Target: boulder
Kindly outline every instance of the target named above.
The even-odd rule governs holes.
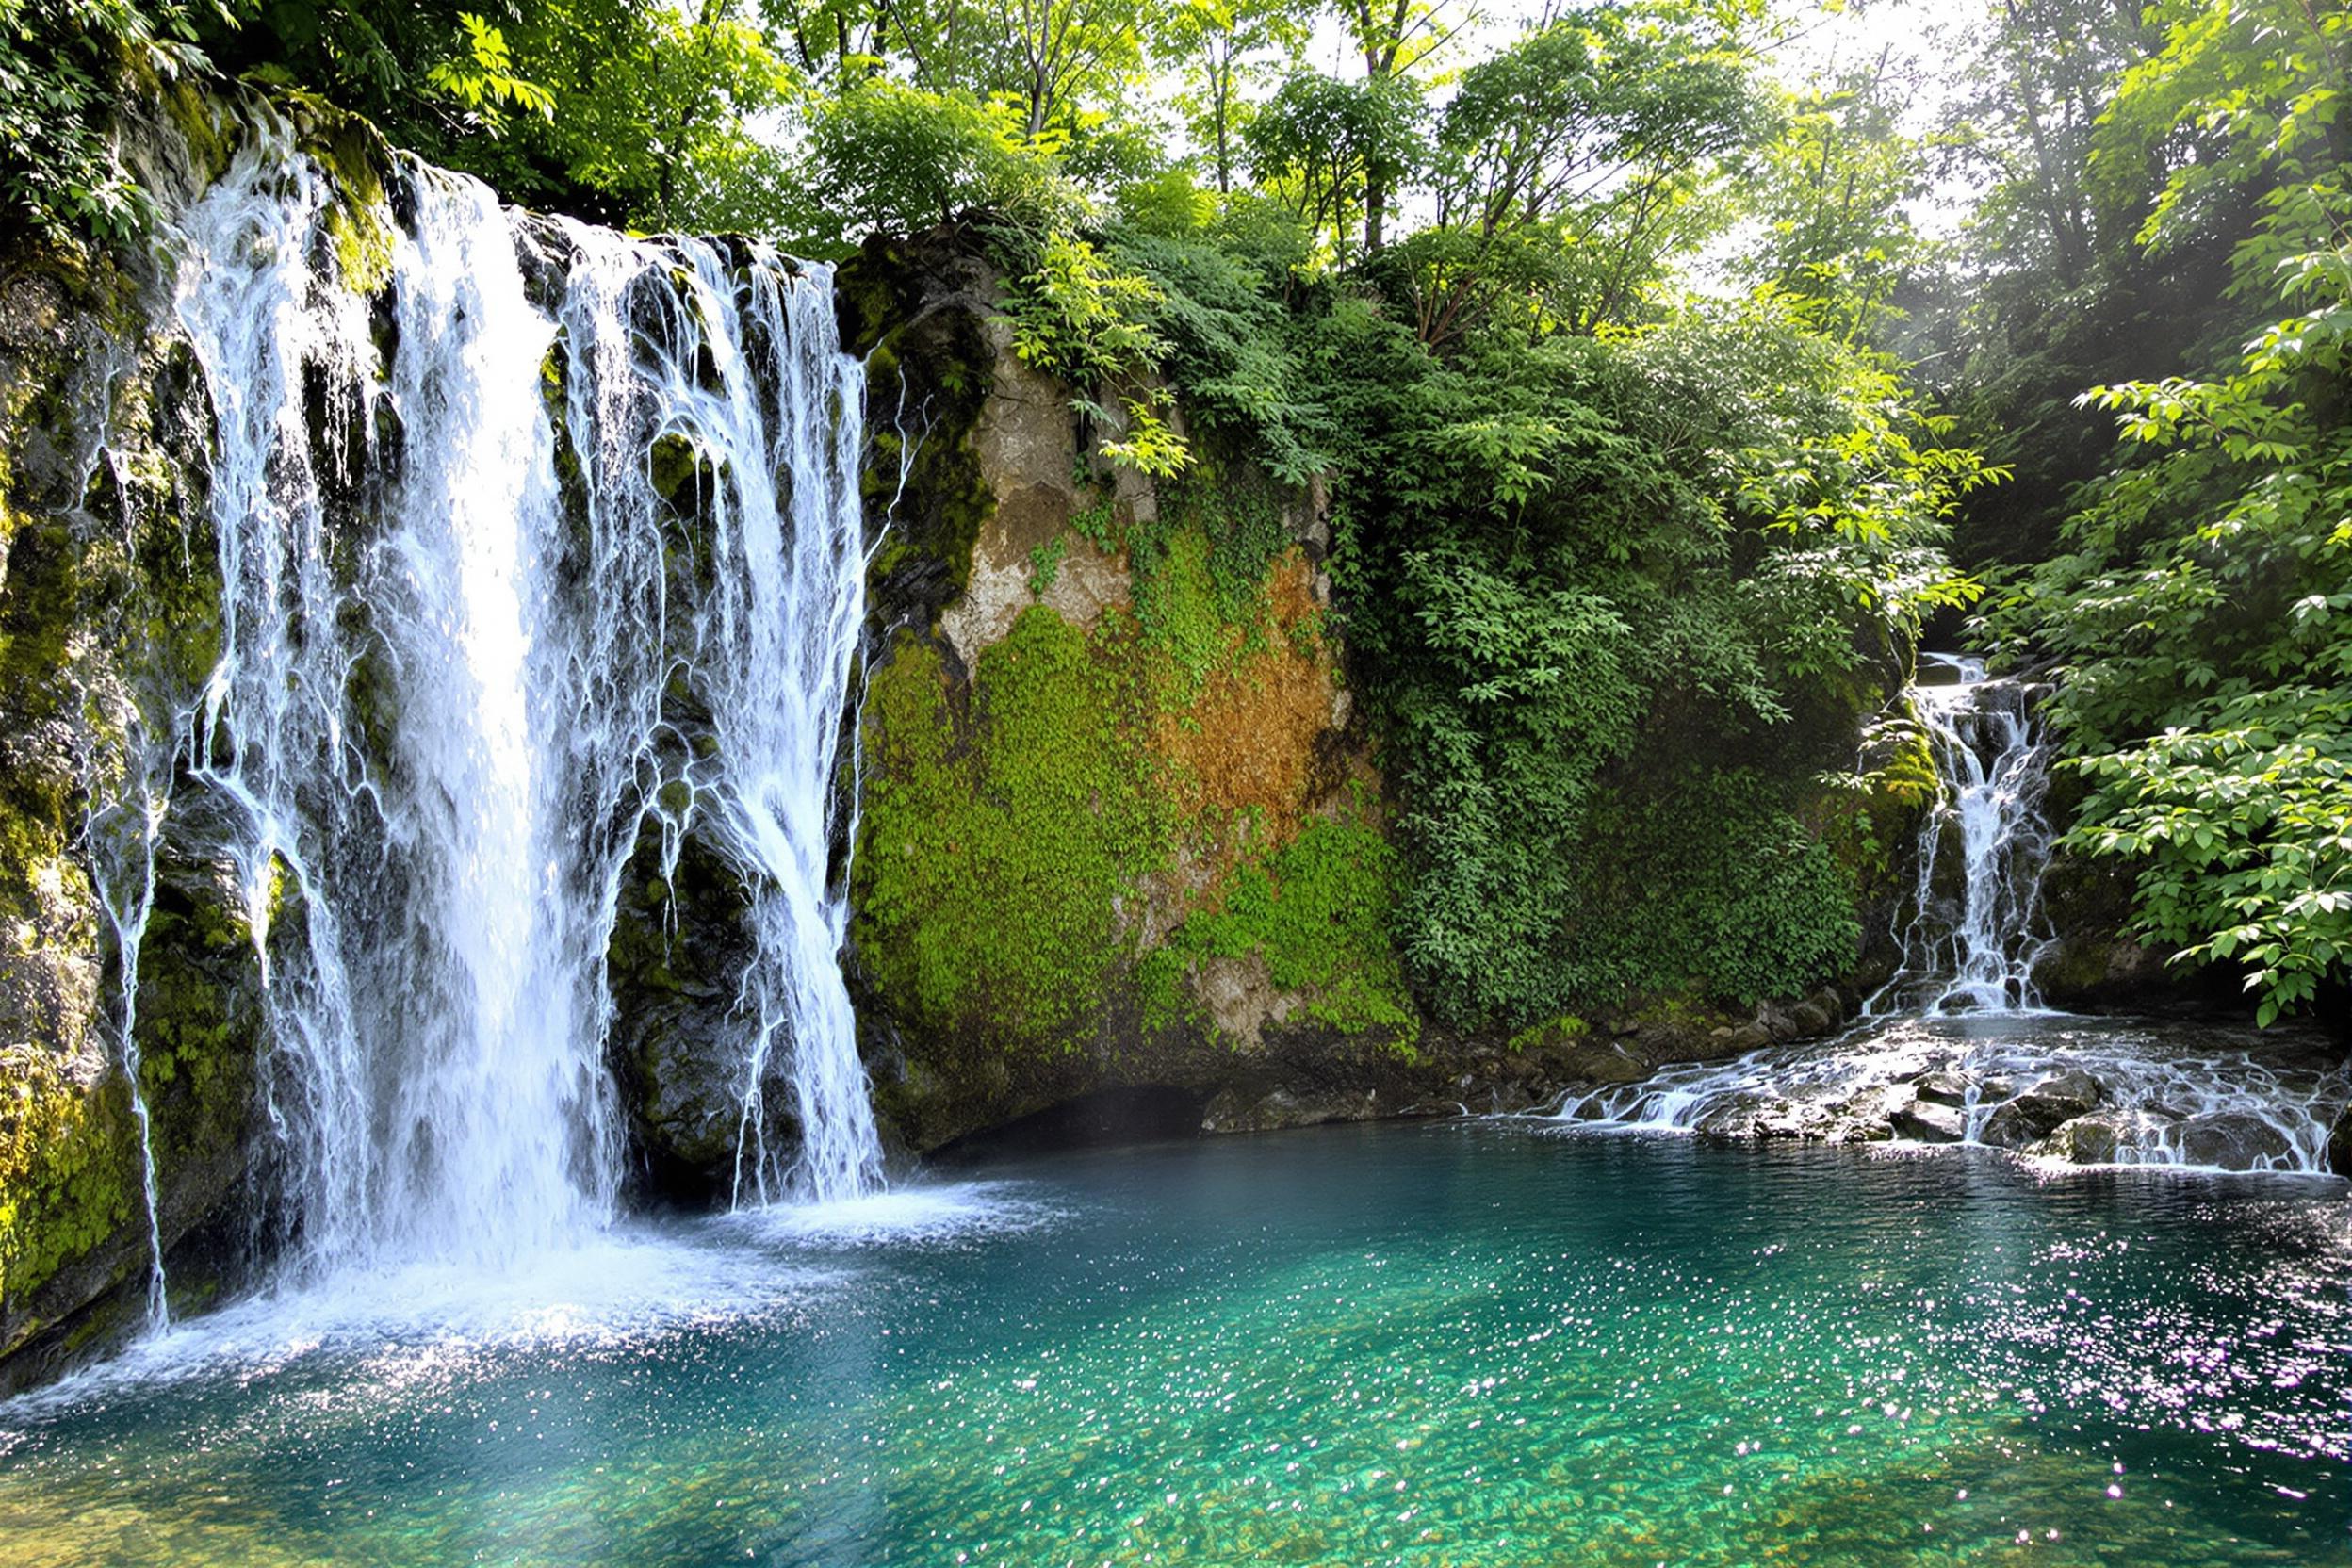
[[[1975,1086],[1970,1081],[1957,1074],[1947,1072],[1930,1072],[1914,1081],[1912,1086],[1916,1099],[1945,1106],[1958,1107],[1966,1104],[1970,1092]]]
[[[1896,1136],[1924,1143],[1949,1144],[1960,1142],[1966,1133],[1963,1114],[1956,1107],[1923,1099],[1915,1099],[1892,1111],[1889,1120]]]
[[[2179,1145],[2185,1159],[2192,1164],[2231,1170],[2269,1169],[2289,1159],[2293,1147],[2280,1130],[2256,1116],[2239,1111],[2195,1116],[2181,1124]]]
[[[2063,1125],[2097,1109],[2103,1097],[2099,1085],[2085,1073],[2073,1070],[2040,1082],[1996,1107],[1987,1118],[1981,1134],[1982,1141],[1998,1147],[2019,1149],[2050,1137]]]
[[[2057,1128],[2036,1152],[2078,1165],[2111,1164],[2129,1130],[2116,1114],[2096,1112],[2075,1119]]]
[[[1836,1020],[1833,1013],[1810,1000],[1797,1004],[1788,1010],[1788,1017],[1799,1037],[1813,1037],[1828,1033],[1834,1026]]]
[[[1738,1055],[1760,1049],[1772,1043],[1775,1037],[1768,1025],[1760,1021],[1740,1024],[1718,1026],[1709,1032],[1710,1055]]]

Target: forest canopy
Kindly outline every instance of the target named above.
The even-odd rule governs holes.
[[[2129,868],[2140,928],[2187,963],[2240,972],[2264,1021],[2336,995],[2352,969],[2352,471],[2346,419],[2352,226],[2352,15],[2329,0],[1976,0],[1957,5],[1662,0],[1475,6],[1417,0],[0,0],[0,195],[12,227],[57,247],[131,243],[153,211],[119,159],[112,111],[124,85],[214,72],[319,93],[517,202],[640,229],[755,230],[806,254],[844,256],[869,233],[957,229],[998,264],[1019,353],[1072,386],[1115,459],[1162,478],[1214,469],[1239,450],[1282,482],[1329,482],[1345,629],[1381,733],[1405,878],[1394,935],[1423,1003],[1448,1023],[1514,1029],[1605,1001],[1702,984],[1725,1000],[1792,994],[1851,965],[1869,822],[1835,801],[1856,712],[1928,627],[2050,684],[2048,709],[2070,770],[2068,847]]]

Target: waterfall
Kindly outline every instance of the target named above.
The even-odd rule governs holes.
[[[2327,1173],[2331,1130],[2352,1102],[2352,1076],[2336,1053],[2282,1036],[2066,1015],[2043,1009],[2031,972],[2050,939],[2042,923],[2038,888],[2052,844],[2042,807],[2049,781],[2047,755],[2020,685],[1988,679],[1979,660],[1923,652],[1922,678],[1907,694],[1936,764],[1941,792],[1919,833],[1917,875],[1895,923],[1903,953],[1898,973],[1867,1003],[1858,1024],[1833,1041],[1768,1046],[1730,1060],[1667,1066],[1643,1081],[1568,1092],[1549,1114],[1571,1126],[1861,1142],[1891,1139],[1998,1147],[2066,1163]]]
[[[1939,797],[1919,832],[1915,883],[1898,920],[1903,958],[1897,974],[1868,1002],[1865,1014],[2033,1011],[2040,1007],[2032,970],[2049,942],[2039,921],[2040,882],[2052,841],[2041,807],[2049,785],[2048,758],[2022,688],[2017,682],[1987,680],[1982,661],[1954,655],[1920,653],[1921,678],[1910,690],[1911,705],[1928,741],[1940,782]]]
[[[613,1215],[621,1164],[619,1112],[604,1058],[612,1011],[606,969],[626,869],[648,824],[668,849],[706,833],[743,879],[756,950],[740,998],[746,1106],[760,1102],[773,1061],[789,1065],[808,1154],[773,1184],[763,1112],[745,1111],[757,1187],[830,1197],[874,1182],[880,1164],[838,956],[846,916],[829,867],[841,721],[862,618],[862,368],[838,352],[828,273],[740,242],[641,239],[505,210],[483,185],[401,158],[386,207],[357,209],[277,128],[183,217],[177,308],[212,399],[218,433],[211,498],[222,584],[220,660],[186,718],[190,781],[225,812],[265,988],[268,1115],[283,1141],[284,1224],[309,1269],[427,1258],[493,1265],[586,1234]],[[354,288],[352,253],[384,274]]]

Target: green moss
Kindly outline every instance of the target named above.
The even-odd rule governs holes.
[[[1513,1052],[1523,1052],[1564,1045],[1591,1035],[1592,1026],[1585,1019],[1573,1014],[1561,1014],[1520,1032],[1510,1038],[1507,1048]]]
[[[68,711],[72,697],[68,641],[83,605],[79,553],[63,519],[35,515],[23,518],[9,548],[5,592],[0,592],[0,710],[27,731]],[[0,770],[0,911],[26,922],[39,922],[47,904],[41,884],[61,876],[79,877],[62,858],[77,825],[75,782],[63,768],[33,764]]]
[[[1410,1050],[1419,1034],[1419,1019],[1406,992],[1402,972],[1390,934],[1396,901],[1396,857],[1381,836],[1368,826],[1317,820],[1274,855],[1239,871],[1219,907],[1193,914],[1172,938],[1154,963],[1148,996],[1156,1008],[1168,1006],[1172,976],[1209,956],[1261,959],[1275,988],[1303,996],[1305,1016],[1348,1034],[1383,1036],[1398,1049]]]
[[[1272,484],[1246,465],[1213,470],[1204,465],[1199,473],[1157,486],[1157,505],[1149,520],[1125,513],[1105,495],[1071,518],[1071,530],[1106,553],[1124,553],[1129,560],[1135,614],[1146,644],[1164,656],[1172,679],[1162,692],[1163,706],[1183,707],[1196,699],[1211,675],[1263,648],[1268,629],[1266,589],[1271,568],[1289,543]]]
[[[391,167],[390,149],[379,130],[362,117],[335,107],[310,94],[296,92],[283,97],[296,122],[298,146],[331,176],[335,201],[326,215],[325,227],[335,261],[347,286],[362,295],[374,295],[389,286],[396,239],[387,214],[385,177]]]
[[[236,123],[212,99],[185,76],[162,85],[156,96],[163,110],[180,135],[201,182],[210,184],[227,172],[240,139]]]
[[[131,1217],[135,1184],[128,1098],[119,1078],[108,1078],[93,1088],[73,1082],[47,1053],[28,1048],[10,1052],[0,1089],[0,1299],[17,1311],[64,1266],[101,1245]]]
[[[706,451],[687,437],[671,432],[655,438],[648,454],[648,475],[654,489],[682,515],[691,517],[700,515],[714,489],[717,474]]]
[[[386,288],[391,282],[395,251],[394,232],[379,208],[345,199],[329,209],[325,218],[326,232],[344,286],[355,293],[371,296]]]
[[[1040,606],[1022,612],[1005,640],[979,655],[967,710],[957,711],[938,650],[903,635],[891,661],[874,674],[867,717],[868,795],[858,863],[860,950],[906,1021],[922,1029],[975,1034],[1032,1049],[1071,1044],[1070,1030],[1094,1010],[1133,948],[1125,904],[1170,855],[1170,807],[1142,733],[1133,634],[1116,623],[1089,637]]]

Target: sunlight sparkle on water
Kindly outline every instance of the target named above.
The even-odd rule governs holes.
[[[997,1181],[916,1190],[886,1201],[738,1217],[583,1250],[557,1283],[527,1280],[439,1313],[310,1304],[279,1318],[256,1306],[242,1355],[198,1359],[168,1387],[123,1377],[0,1408],[0,1520],[15,1568],[115,1562],[593,1563],[609,1568],[744,1560],[808,1568],[946,1561],[1383,1564],[1494,1568],[1535,1562],[2159,1564],[2216,1568],[2341,1560],[2347,1479],[2351,1249],[2342,1200],[2305,1183],[2104,1170],[2057,1184],[1987,1152],[1892,1161],[1841,1149],[1541,1135],[1526,1125],[1339,1130],[1035,1160]]]

